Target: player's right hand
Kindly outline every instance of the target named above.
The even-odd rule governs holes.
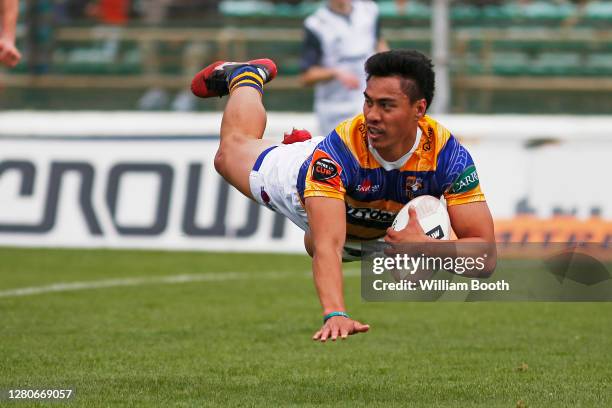
[[[4,38],[0,38],[0,64],[4,65],[8,67],[14,67],[18,63],[21,58],[21,54],[17,49],[14,44],[14,42]]]
[[[324,342],[329,339],[335,342],[339,336],[343,341],[350,335],[367,332],[370,327],[369,325],[360,323],[361,322],[342,316],[334,316],[327,320],[320,330],[315,333],[312,340]]]
[[[436,240],[426,235],[419,222],[418,221],[418,217],[415,208],[411,206],[408,211],[409,213],[409,219],[407,225],[402,230],[398,231],[391,227],[387,229],[384,239],[385,242],[391,244],[432,242]]]

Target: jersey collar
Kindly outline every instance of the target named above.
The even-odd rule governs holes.
[[[376,149],[372,147],[368,140],[368,148],[371,153],[379,164],[387,171],[396,170],[402,168],[406,162],[410,159],[411,156],[418,147],[420,143],[422,132],[421,128],[417,126],[417,132],[415,141],[412,147],[409,152],[408,152],[397,160],[392,162],[384,160],[376,150]]]
[[[351,16],[353,15],[354,8],[354,5],[355,4],[351,5],[351,10],[348,14],[344,14],[336,11],[334,10],[328,5],[325,6],[328,11],[334,15],[335,15],[346,20],[348,22],[352,21],[351,20]]]

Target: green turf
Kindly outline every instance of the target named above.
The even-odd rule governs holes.
[[[347,303],[351,314],[372,326],[371,332],[342,342],[319,344],[309,339],[320,323],[320,311],[309,274],[309,258],[297,256],[128,251],[0,249],[0,291],[52,283],[185,274],[238,273],[233,280],[129,286],[0,298],[0,389],[74,387],[77,397],[68,405],[81,407],[132,406],[152,407],[282,406],[515,407],[599,407],[612,406],[612,303],[365,303],[360,300],[359,276],[346,278]],[[3,406],[64,406],[59,404],[0,401]]]

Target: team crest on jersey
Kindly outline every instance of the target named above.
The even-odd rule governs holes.
[[[320,150],[316,150],[313,155],[311,175],[312,181],[327,184],[333,186],[339,186],[341,183],[340,176],[342,169],[340,165],[331,158],[324,152]]]
[[[469,191],[473,189],[479,185],[479,178],[474,165],[471,165],[464,170],[457,178],[453,183],[450,189],[450,193],[456,194],[457,193],[461,193]]]
[[[423,188],[423,179],[415,176],[407,176],[405,182],[405,187],[406,195],[408,196],[409,200],[413,199],[415,197],[415,193]]]

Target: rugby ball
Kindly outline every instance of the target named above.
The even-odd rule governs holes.
[[[404,229],[408,223],[409,219],[409,208],[414,207],[416,211],[418,221],[426,235],[436,239],[447,240],[450,238],[450,220],[445,203],[435,197],[428,195],[424,195],[415,198],[403,207],[393,221],[392,228],[397,231]]]

